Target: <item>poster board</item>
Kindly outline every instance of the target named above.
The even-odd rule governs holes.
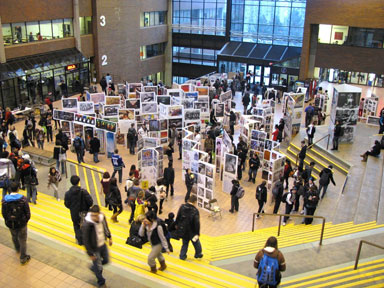
[[[238,179],[237,178],[238,160],[239,162],[238,156],[228,153],[224,153],[224,165],[223,176],[222,187],[222,191],[229,194],[231,192],[232,186],[232,180]]]

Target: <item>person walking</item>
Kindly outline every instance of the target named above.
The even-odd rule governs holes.
[[[8,228],[11,234],[13,243],[15,248],[16,252],[20,253],[20,263],[23,265],[29,262],[31,258],[27,253],[27,224],[31,217],[30,208],[26,197],[18,193],[19,189],[19,183],[15,182],[11,182],[10,187],[10,194],[5,196],[2,201],[2,215],[4,219],[5,224]]]
[[[338,148],[339,139],[342,135],[342,127],[339,121],[336,121],[336,124],[334,129],[333,138],[333,148],[330,150],[336,150],[337,152]]]
[[[301,149],[298,155],[299,161],[298,169],[301,173],[303,170],[304,164],[304,160],[306,156],[307,149],[307,145],[306,145],[304,140],[302,141],[301,142]]]
[[[51,167],[49,171],[48,178],[48,188],[51,187],[53,188],[54,192],[54,197],[58,200],[56,201],[60,201],[60,199],[58,189],[59,182],[61,181],[61,176],[60,172],[53,167]]]
[[[233,110],[231,110],[230,113],[229,117],[230,133],[232,137],[234,134],[234,127],[236,123],[236,116]]]
[[[98,287],[102,288],[106,288],[106,281],[102,274],[103,270],[103,265],[109,264],[109,254],[107,246],[105,242],[108,239],[109,246],[112,246],[113,242],[111,233],[108,226],[105,215],[100,212],[100,207],[97,205],[93,205],[89,210],[84,220],[84,223],[81,230],[87,255],[89,256],[92,262],[90,270],[96,275]]]
[[[102,89],[102,90],[106,95],[107,91],[106,90],[107,86],[107,82],[105,76],[103,76],[100,81],[100,83],[99,83]]]
[[[181,205],[178,211],[176,219],[177,232],[181,239],[182,237],[182,245],[179,257],[182,260],[186,260],[189,242],[191,240],[195,250],[195,258],[203,258],[202,247],[199,239],[200,233],[200,217],[198,209],[195,206],[197,201],[197,197],[195,195],[191,195],[189,198],[187,203]]]
[[[312,186],[309,190],[305,195],[304,200],[304,215],[311,216],[315,215],[314,214],[319,201],[319,193],[315,186]],[[302,222],[306,224],[304,225],[308,225],[313,222],[313,218],[304,218]]]
[[[96,137],[92,137],[89,143],[90,147],[90,154],[93,154],[93,159],[94,163],[96,163],[100,162],[98,158],[98,155],[100,151],[100,140]]]
[[[312,177],[312,172],[316,164],[316,163],[312,161],[311,160],[310,165],[306,165],[305,169],[304,170],[301,175],[301,177],[304,181],[304,184],[308,183],[309,179]]]
[[[189,168],[186,170],[185,179],[185,183],[187,188],[187,192],[185,196],[185,202],[186,204],[190,196],[195,180],[194,173],[193,175],[191,171]]]
[[[170,192],[170,196],[173,196],[174,194],[174,188],[175,172],[173,166],[173,162],[170,161],[168,164],[168,167],[164,169],[164,174],[163,172],[164,178],[164,184],[166,187],[166,197],[168,197],[169,189],[170,188],[171,188]]]
[[[176,129],[176,126],[174,125],[172,125],[171,129],[168,131],[170,131],[169,133],[169,137],[170,141],[169,144],[173,146],[174,145],[177,138],[178,133]]]
[[[284,179],[282,176],[275,184],[274,188],[272,190],[273,197],[275,198],[275,202],[274,206],[273,213],[276,214],[279,212],[280,205],[281,203],[284,190]]]
[[[329,164],[328,168],[325,168],[320,172],[319,177],[320,175],[319,186],[319,193],[321,196],[321,199],[323,199],[326,193],[329,183],[332,182],[335,187],[336,185],[336,184],[333,177],[333,170],[332,172],[333,166]],[[323,193],[321,194],[321,193],[323,189]]]
[[[165,150],[164,153],[166,156],[167,154],[168,160],[169,162],[173,162],[173,156],[174,150],[173,145],[169,144],[164,150]]]
[[[282,253],[278,248],[278,242],[276,237],[270,236],[267,241],[264,248],[259,251],[256,255],[254,262],[254,268],[258,269],[257,275],[257,279],[259,287],[266,288],[276,288],[280,283],[282,278],[281,273],[286,270],[286,265],[284,257]]]
[[[182,133],[180,130],[177,135],[177,142],[179,150],[179,156],[178,160],[182,160],[182,136],[183,138]]]
[[[244,109],[244,113],[242,114],[246,115],[247,113],[247,109],[249,105],[250,101],[250,93],[248,89],[247,88],[244,92],[244,94],[242,100],[243,105]]]
[[[44,150],[45,134],[43,129],[36,129],[36,137],[37,147],[40,149]]]
[[[113,154],[112,155],[111,161],[114,169],[114,173],[113,171],[112,176],[113,179],[115,175],[118,171],[119,177],[119,183],[121,184],[122,182],[123,168],[125,168],[125,165],[121,156],[117,154],[119,153],[118,149],[115,149]]]
[[[53,132],[52,119],[52,115],[50,114],[47,115],[46,124],[46,128],[47,140],[48,144],[49,142],[53,142]],[[52,110],[51,113],[53,112]]]
[[[65,194],[64,201],[65,206],[70,210],[71,217],[73,224],[75,235],[78,245],[83,245],[82,234],[80,228],[80,223],[82,219],[86,214],[86,213],[93,204],[93,200],[89,193],[84,189],[79,186],[80,179],[77,175],[73,175],[70,179],[72,186]]]
[[[29,203],[33,202],[36,206],[36,200],[37,192],[36,185],[38,185],[38,182],[37,175],[36,171],[32,165],[31,161],[27,159],[24,159],[20,169],[21,182],[24,183],[25,187],[27,191],[27,198]]]
[[[258,202],[259,207],[258,209],[258,213],[256,217],[256,218],[260,218],[259,213],[264,213],[264,205],[266,204],[267,200],[267,194],[266,181],[264,181],[259,185],[257,186],[256,191],[255,197]]]
[[[130,225],[134,220],[135,216],[136,204],[136,200],[138,196],[139,192],[140,192],[143,190],[139,187],[140,183],[138,179],[135,179],[133,182],[133,186],[129,188],[127,193],[128,195],[128,204],[130,205],[131,209],[131,213],[129,221]]]
[[[284,175],[285,185],[285,189],[288,189],[288,187],[289,181],[288,183],[289,177],[293,176],[290,174],[293,174],[293,169],[291,163],[292,162],[288,159],[286,159],[286,162],[284,168]]]
[[[101,180],[102,191],[103,191],[105,202],[105,207],[110,207],[109,210],[112,210],[108,201],[110,192],[110,185],[111,179],[110,175],[108,171],[105,171]]]
[[[79,164],[84,163],[84,158],[85,144],[83,138],[82,138],[80,133],[77,133],[75,138],[74,139],[72,144],[74,147],[75,152],[77,156],[77,159]]]
[[[145,218],[143,221],[139,230],[139,236],[142,237],[146,235],[151,245],[151,251],[148,257],[148,264],[150,267],[152,273],[157,273],[156,263],[155,259],[157,258],[160,264],[159,270],[163,271],[167,268],[164,257],[162,254],[163,247],[169,255],[170,252],[167,240],[165,235],[166,231],[164,231],[163,226],[160,221],[157,217],[155,211],[149,211],[145,214]]]
[[[117,220],[117,216],[122,213],[123,209],[121,195],[120,191],[117,185],[117,179],[113,177],[110,180],[110,191],[109,195],[108,200],[109,205],[111,205],[113,210],[113,214],[111,218],[112,222],[115,223],[120,222]]]
[[[230,213],[234,213],[234,211],[238,212],[239,208],[239,198],[237,197],[237,193],[239,189],[240,185],[239,181],[234,179],[232,182],[233,185],[230,193],[231,197],[231,208],[229,211]]]
[[[307,128],[306,131],[308,139],[308,145],[312,145],[313,143],[314,136],[316,131],[316,127],[315,127],[312,122]]]
[[[257,177],[257,172],[260,166],[260,160],[257,154],[258,153],[254,153],[252,157],[250,158],[249,163],[249,177],[248,182],[249,182],[253,181],[251,182],[255,183],[256,175]]]
[[[296,187],[293,187],[290,192],[287,193],[285,201],[286,205],[285,214],[290,214],[292,210],[295,203],[296,198],[296,194],[297,190]],[[284,216],[282,225],[285,226],[287,221],[289,220],[289,216]]]
[[[60,171],[60,165],[61,167],[61,174],[67,173],[66,172],[65,164],[66,158],[66,152],[65,148],[61,145],[61,140],[56,140],[55,145],[53,151],[53,157],[56,161],[56,170]]]
[[[308,127],[311,122],[312,122],[312,119],[314,115],[314,109],[311,103],[305,108],[305,114],[306,112],[305,119],[305,127]]]
[[[138,138],[138,136],[137,132],[135,128],[135,124],[133,122],[128,130],[127,137],[130,154],[133,155],[135,154],[135,150],[136,142]]]

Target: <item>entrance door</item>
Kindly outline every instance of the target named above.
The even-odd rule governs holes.
[[[254,67],[255,69],[254,65],[248,65],[247,72],[248,74],[249,72],[251,76],[250,77],[250,84],[253,84],[254,82]]]
[[[262,66],[256,66],[255,69],[255,74],[254,72],[255,78],[255,83],[259,83],[261,82]]]
[[[264,76],[263,81],[265,85],[265,86],[269,86],[270,80],[270,67],[264,67]]]

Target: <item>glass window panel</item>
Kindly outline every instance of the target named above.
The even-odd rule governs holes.
[[[286,39],[289,33],[289,27],[283,27],[275,26],[274,29],[274,36],[286,36]]]
[[[60,19],[56,20],[52,20],[53,33],[53,37],[58,38],[62,38],[64,37],[64,33],[63,28],[64,28],[63,23],[63,19]],[[85,22],[84,17],[80,17],[80,19],[83,18],[83,23],[80,27],[81,30],[81,34],[85,34],[84,25],[85,27]]]
[[[11,45],[12,43],[12,34],[11,25],[9,24],[3,24],[2,26],[2,30],[4,45]]]
[[[85,33],[85,20],[84,18],[86,17],[79,17],[80,34],[80,35],[84,35]],[[55,32],[53,32],[54,37],[55,36]]]
[[[167,12],[166,11],[163,11],[159,12],[159,25],[162,25],[167,23],[166,20],[167,16],[166,15]]]
[[[92,24],[92,17],[90,16],[86,17],[85,18],[85,33],[88,34],[92,34],[93,30],[92,27],[93,29]]]
[[[244,23],[255,24],[259,23],[258,22],[258,15],[259,7],[257,6],[247,6],[245,7],[244,16]]]
[[[155,22],[154,20],[155,24],[153,25],[159,25],[159,12],[154,12],[155,14]]]
[[[21,23],[12,23],[12,27],[13,41],[15,44],[26,42],[27,42],[26,30],[25,23],[23,22]]]
[[[154,26],[155,24],[155,14],[154,16],[155,12],[150,12],[150,15],[149,26]]]
[[[64,37],[72,37],[73,35],[73,28],[72,19],[64,19],[64,23],[63,30]]]
[[[51,21],[40,21],[40,33],[43,41],[44,40],[48,40],[52,39],[52,25]]]
[[[150,14],[149,12],[145,12],[144,15],[144,27],[148,27],[150,24]]]
[[[233,24],[234,23],[242,23],[244,19],[244,6],[242,5],[233,5],[232,8],[232,16],[231,16]]]
[[[262,24],[272,25],[274,21],[274,13],[275,7],[271,6],[261,6],[260,9],[259,22],[260,26]]]
[[[288,27],[290,23],[290,17],[291,9],[286,7],[278,7],[276,8],[275,17],[275,25],[280,26],[284,26]]]
[[[291,26],[296,27],[304,27],[305,17],[305,8],[294,8],[292,9],[291,18]]]

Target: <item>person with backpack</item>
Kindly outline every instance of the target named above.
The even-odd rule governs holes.
[[[2,215],[4,219],[5,225],[9,228],[14,246],[15,250],[20,254],[20,263],[23,265],[29,262],[31,258],[27,253],[27,224],[31,217],[30,208],[26,197],[18,193],[19,187],[19,183],[13,181],[10,185],[10,189],[11,193],[3,198],[2,203]]]
[[[119,153],[118,149],[115,149],[113,154],[111,160],[113,167],[114,170],[112,174],[112,178],[114,177],[117,172],[118,172],[119,176],[119,181],[120,185],[122,183],[123,169],[124,167],[125,169],[125,165],[122,158],[118,153]]]
[[[283,196],[282,201],[287,204],[286,205],[285,214],[287,214],[289,215],[293,209],[296,200],[296,196],[297,188],[295,187],[293,187],[290,192],[285,193]],[[282,225],[285,226],[287,221],[289,220],[289,216],[284,216]]]
[[[108,204],[112,206],[113,212],[113,214],[111,218],[112,222],[115,223],[120,222],[117,220],[117,216],[122,213],[123,209],[121,195],[120,191],[117,185],[117,179],[113,177],[110,180],[110,191],[108,199]]]
[[[128,193],[129,189],[133,186],[133,182],[135,178],[133,172],[129,172],[129,176],[127,180],[126,179],[126,183],[124,189],[127,194],[127,197],[125,201],[123,202],[126,204],[128,204]]]
[[[142,245],[148,242],[147,237],[145,234],[143,237],[140,237],[139,232],[141,226],[144,219],[146,218],[145,215],[140,215],[136,220],[132,222],[130,228],[129,232],[129,236],[126,241],[126,244],[137,248],[142,249]]]
[[[127,136],[128,143],[131,156],[135,154],[135,150],[136,142],[138,137],[137,132],[135,128],[135,124],[133,123],[132,122],[131,126],[128,131]]]
[[[66,134],[64,134],[61,128],[58,131],[58,132],[55,137],[56,139],[56,143],[59,139],[60,141],[61,145],[67,152],[69,148],[68,145],[68,140],[69,140]]]
[[[275,200],[275,202],[273,212],[274,214],[278,213],[282,199],[282,198],[284,191],[284,179],[282,176],[275,184],[274,188],[272,190],[272,194]]]
[[[51,186],[53,188],[54,192],[54,197],[58,200],[56,201],[60,201],[59,193],[58,190],[58,186],[61,180],[61,176],[60,172],[53,167],[51,167],[49,171],[48,178],[48,188]]]
[[[38,185],[38,181],[36,171],[32,165],[31,161],[27,159],[24,159],[23,163],[20,169],[21,173],[21,182],[24,183],[25,187],[27,191],[27,196],[28,202],[33,202],[36,206],[36,200],[37,192],[36,185]]]
[[[147,207],[148,211],[154,211],[156,214],[157,216],[158,208],[159,210],[157,203],[157,195],[155,186],[151,186],[148,190],[145,190],[145,193],[144,200],[146,204],[146,209]]]
[[[195,195],[191,195],[189,198],[187,203],[181,205],[178,211],[176,219],[176,229],[177,231],[176,235],[181,238],[183,243],[181,248],[179,258],[184,261],[187,257],[187,254],[189,243],[191,240],[195,250],[195,258],[197,259],[203,257],[201,244],[199,239],[200,233],[200,217],[198,209],[195,206],[197,201],[197,197]]]
[[[319,186],[319,193],[321,196],[321,199],[323,199],[326,193],[329,183],[332,182],[335,187],[336,185],[336,184],[333,177],[333,170],[332,172],[333,166],[329,164],[328,168],[325,168],[320,172],[319,177],[320,175]],[[323,193],[321,194],[321,192],[323,189]]]
[[[305,185],[308,182],[309,178],[313,177],[312,176],[312,172],[314,167],[315,167],[316,163],[312,161],[311,163],[310,161],[310,165],[307,165],[301,175],[301,177],[304,181]]]
[[[168,167],[164,169],[164,174],[163,172],[164,178],[164,184],[166,187],[166,197],[168,197],[169,189],[170,188],[171,188],[170,192],[170,196],[173,196],[174,194],[174,188],[175,172],[173,166],[173,162],[169,162],[168,165]]]
[[[100,151],[100,141],[97,137],[93,137],[92,135],[90,142],[89,141],[90,149],[89,153],[92,154],[93,154],[93,159],[94,163],[96,163],[100,162],[98,158],[98,155]]]
[[[80,180],[79,176],[74,175],[69,179],[72,186],[65,194],[64,201],[65,206],[70,210],[71,217],[73,224],[75,235],[78,245],[83,245],[83,241],[82,234],[80,229],[86,213],[93,204],[93,200],[89,193],[84,189],[79,186]]]
[[[234,213],[234,211],[238,212],[239,208],[239,199],[237,196],[238,191],[240,187],[240,184],[238,180],[235,179],[231,181],[233,185],[230,193],[231,197],[231,208],[229,211],[230,213]]]
[[[258,202],[259,207],[258,209],[258,213],[256,217],[256,218],[260,218],[259,213],[264,213],[264,207],[267,201],[267,194],[266,181],[264,181],[259,185],[257,186],[256,191],[255,197]]]
[[[84,158],[85,144],[83,139],[82,138],[80,133],[77,133],[75,138],[74,139],[72,144],[73,144],[75,152],[77,156],[77,159],[79,164],[84,163]]]
[[[319,193],[315,186],[312,186],[305,195],[304,200],[304,215],[306,215],[313,216],[314,214],[319,201]],[[302,223],[306,225],[308,225],[312,223],[313,222],[313,218],[304,218]]]
[[[286,265],[284,257],[282,253],[278,248],[278,242],[276,237],[270,236],[267,241],[264,248],[259,251],[256,255],[254,262],[254,268],[258,269],[257,275],[257,279],[259,287],[266,288],[273,288],[277,287],[280,283],[282,278],[281,273],[286,270]]]
[[[107,238],[109,246],[112,246],[113,242],[111,233],[108,226],[105,215],[100,212],[100,207],[97,205],[93,205],[89,210],[86,215],[84,219],[84,223],[81,230],[83,240],[87,255],[89,256],[92,261],[92,265],[90,269],[95,275],[97,279],[98,287],[107,287],[105,284],[106,281],[102,274],[103,270],[103,265],[108,264],[109,260],[109,255],[106,243]]]
[[[255,183],[255,180],[257,176],[257,172],[260,166],[260,160],[257,154],[258,153],[254,153],[252,157],[250,158],[249,163],[249,177],[248,182],[249,182],[253,181],[251,182]]]
[[[165,231],[163,223],[156,215],[155,211],[148,211],[145,215],[146,219],[144,219],[140,228],[139,232],[139,236],[143,237],[146,234],[149,241],[151,245],[151,251],[148,257],[148,264],[150,267],[152,273],[157,273],[156,263],[155,259],[157,258],[160,264],[159,270],[164,271],[167,267],[164,256],[162,255],[162,251],[163,247],[169,255],[170,251],[168,247],[168,243],[166,237],[167,231]]]
[[[133,222],[135,214],[136,206],[136,198],[137,198],[140,191],[142,191],[143,190],[139,187],[140,183],[139,180],[135,178],[133,182],[133,186],[129,188],[127,193],[128,195],[128,203],[131,208],[131,213],[129,221],[130,225]]]

